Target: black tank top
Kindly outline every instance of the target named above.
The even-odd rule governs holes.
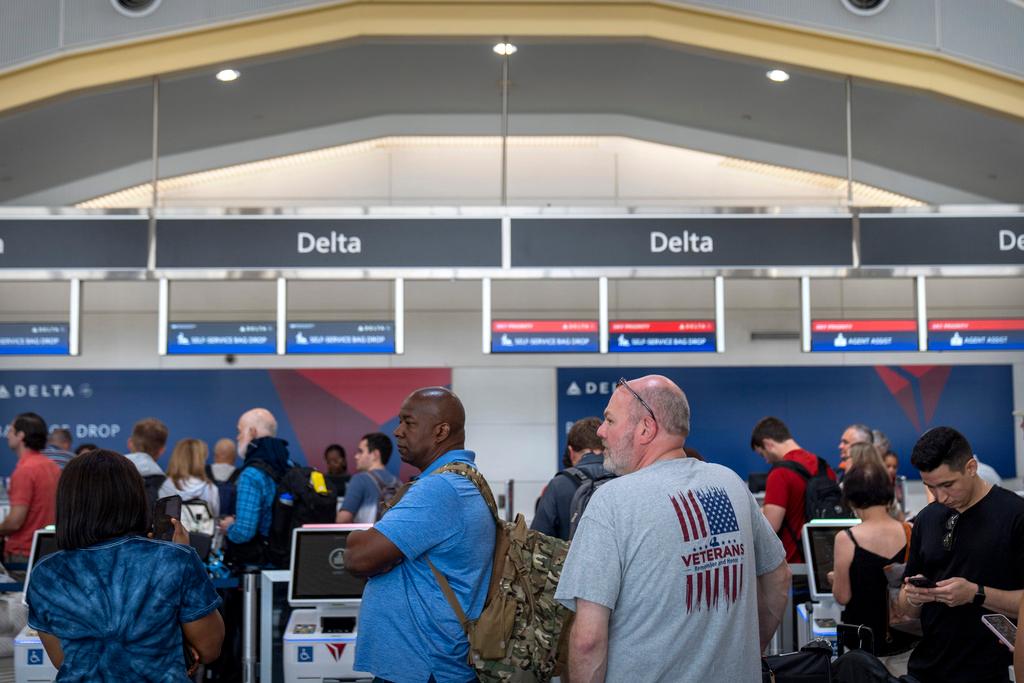
[[[876,655],[883,656],[904,651],[914,642],[912,636],[889,629],[889,590],[884,568],[889,565],[903,562],[906,552],[906,545],[891,557],[887,558],[861,548],[850,529],[844,530],[855,546],[854,556],[849,569],[851,596],[841,615],[842,622],[851,625],[864,625],[870,627],[874,633]],[[857,643],[845,643],[850,648]]]

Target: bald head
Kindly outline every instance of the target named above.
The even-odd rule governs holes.
[[[231,439],[225,438],[221,438],[216,443],[214,449],[214,462],[222,464],[233,464],[236,457],[236,444]]]
[[[252,438],[258,438],[268,436],[276,436],[277,428],[277,422],[271,412],[263,408],[255,408],[248,411],[242,415],[239,421],[240,429],[243,427],[256,431]]]
[[[449,451],[463,449],[465,438],[465,410],[459,398],[450,390],[444,387],[427,387],[415,391],[405,399],[399,413],[399,424],[394,433],[399,452],[403,461],[423,470],[438,457]]]
[[[690,408],[684,392],[672,380],[660,375],[649,375],[629,382],[629,386],[640,395],[653,411],[660,428],[672,436],[685,438],[690,432]],[[634,409],[646,413],[646,409],[637,400]]]

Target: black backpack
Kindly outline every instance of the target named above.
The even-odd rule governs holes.
[[[824,459],[818,457],[818,466],[816,474],[812,477],[807,469],[798,463],[784,460],[775,464],[773,468],[782,467],[800,475],[805,480],[804,517],[804,522],[817,519],[853,518],[853,512],[843,504],[841,490],[837,482],[832,480],[828,475],[829,468]],[[799,545],[799,530],[790,530]]]
[[[279,568],[287,568],[289,564],[293,529],[308,524],[331,524],[335,523],[337,492],[333,485],[323,474],[311,467],[295,466],[288,469],[284,475],[279,477],[274,469],[262,461],[255,461],[249,466],[257,468],[272,478],[277,485],[272,510],[272,518],[269,536],[260,544],[259,553],[262,557],[257,558],[250,554],[255,548],[237,552],[234,561],[249,564],[270,564]],[[315,475],[323,484],[323,491],[316,490],[313,483]],[[236,546],[236,550],[244,550]]]
[[[219,513],[221,517],[235,514],[235,510],[237,479],[241,472],[241,468],[236,468],[235,470],[227,480],[219,481],[214,478],[211,464],[206,464],[206,473],[208,478],[218,490],[219,502]]]
[[[596,490],[606,482],[613,479],[617,476],[607,471],[597,477],[592,477],[586,470],[573,466],[559,472],[568,476],[576,483],[576,489],[570,502],[569,511],[569,540],[571,541],[574,536],[580,520],[585,509]]]

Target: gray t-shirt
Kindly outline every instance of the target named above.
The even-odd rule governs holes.
[[[728,468],[688,458],[660,462],[602,485],[589,502],[573,540],[556,592],[556,599],[574,610],[576,597],[611,608],[607,681],[761,681],[756,577],[774,570],[785,560],[784,548],[741,479]]]

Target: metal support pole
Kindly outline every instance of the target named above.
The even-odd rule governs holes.
[[[847,207],[853,204],[853,183],[852,160],[852,78],[848,76],[845,81],[846,103],[846,146],[847,168]]]
[[[158,76],[153,76],[152,83],[153,100],[152,107],[152,175],[151,182],[152,186],[151,203],[149,210],[147,267],[151,272],[156,266],[156,214],[159,198],[158,189],[159,167],[159,114],[160,92],[159,88],[160,82]]]
[[[508,208],[508,155],[507,144],[509,128],[508,123],[509,56],[506,50],[502,60],[501,93],[501,207]],[[503,41],[508,45],[508,38],[504,36]]]
[[[514,493],[515,483],[514,479],[509,479],[506,483],[506,496],[505,515],[507,521],[514,521]]]
[[[254,572],[248,572],[242,575],[243,585],[242,661],[242,683],[256,683],[256,669],[258,661],[256,637],[257,607],[257,597],[258,593],[257,586],[258,574]]]

